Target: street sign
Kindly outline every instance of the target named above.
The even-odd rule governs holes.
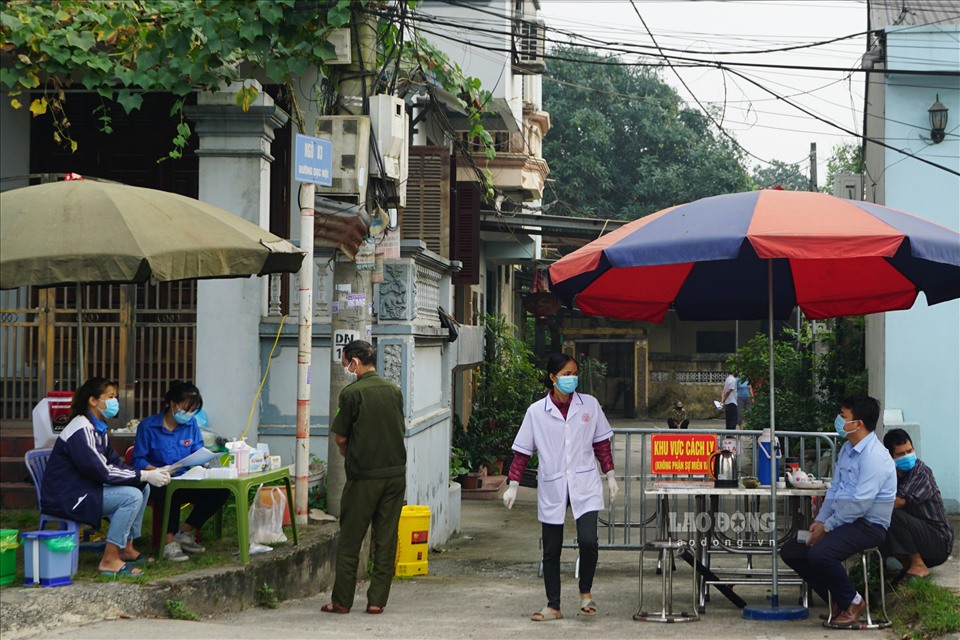
[[[294,166],[295,180],[301,182],[312,183],[328,187],[333,185],[333,146],[330,140],[297,134],[295,144],[295,157]]]

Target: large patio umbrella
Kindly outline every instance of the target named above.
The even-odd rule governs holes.
[[[29,285],[42,287],[69,284],[81,283],[133,283],[195,279],[244,277],[298,271],[305,254],[295,246],[231,212],[197,200],[169,192],[85,179],[70,173],[72,179],[0,192],[0,290]],[[82,376],[85,368],[82,323],[78,328],[78,365]]]
[[[239,216],[209,204],[174,193],[91,180],[70,180],[15,189],[0,194],[0,290],[27,285],[49,286],[73,283],[132,283],[203,278],[225,278],[298,271],[304,255],[297,247]]]
[[[639,219],[592,242],[554,263],[549,270],[552,291],[569,306],[577,306],[585,314],[621,319],[661,322],[671,307],[681,320],[768,319],[770,362],[770,410],[771,440],[775,440],[773,342],[773,319],[786,319],[797,305],[811,320],[911,308],[921,290],[929,305],[960,297],[960,233],[902,212],[869,203],[839,199],[822,193],[763,190],[710,197],[666,209]],[[778,608],[776,547],[773,543],[773,608]],[[771,465],[771,498],[776,500],[776,465]]]

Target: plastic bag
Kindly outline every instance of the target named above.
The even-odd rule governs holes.
[[[4,552],[19,549],[20,544],[17,538],[17,531],[0,536],[0,552]]]
[[[249,509],[249,538],[251,543],[268,544],[288,541],[282,529],[283,518],[286,507],[286,495],[280,487],[270,487],[267,492],[261,491],[263,484],[257,491],[254,500]],[[268,503],[263,498],[266,493],[271,497]]]
[[[77,545],[76,535],[69,535],[47,538],[43,539],[43,542],[49,550],[56,552],[71,552]]]

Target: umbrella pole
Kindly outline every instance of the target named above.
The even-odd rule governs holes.
[[[769,452],[770,458],[771,516],[772,529],[769,543],[771,548],[771,567],[772,589],[769,604],[744,606],[742,615],[744,619],[778,621],[804,619],[809,615],[806,607],[795,605],[780,606],[778,592],[778,561],[776,509],[777,483],[777,474],[774,379],[775,371],[774,365],[773,310],[773,260],[768,258],[768,339],[769,373],[768,381],[770,409],[770,435]]]

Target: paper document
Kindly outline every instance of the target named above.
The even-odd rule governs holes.
[[[218,455],[209,449],[205,448],[201,448],[180,460],[172,464],[167,467],[171,473],[181,468],[202,465]]]
[[[181,475],[176,477],[177,480],[199,480],[206,479],[208,470],[202,467],[197,466],[190,469]]]

